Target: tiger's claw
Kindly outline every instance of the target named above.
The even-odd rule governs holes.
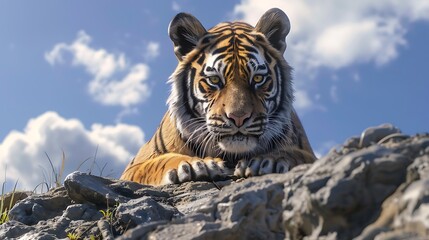
[[[193,159],[186,161],[181,161],[176,169],[171,169],[166,172],[163,177],[162,184],[175,184],[193,181],[205,180],[206,181],[215,180],[219,180],[227,177],[227,170],[225,169],[223,161],[219,159],[205,158],[207,159]]]
[[[290,171],[290,165],[286,159],[282,158],[278,158],[276,159],[272,157],[256,157],[249,160],[245,159],[239,161],[234,171],[234,175],[238,177],[244,177],[259,176],[271,173],[284,173]]]

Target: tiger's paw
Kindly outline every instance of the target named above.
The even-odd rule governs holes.
[[[244,177],[259,176],[271,173],[284,173],[290,171],[290,165],[288,161],[284,158],[277,158],[266,156],[268,157],[255,157],[248,160],[244,159],[239,161],[236,166],[234,171],[234,175],[238,177]]]
[[[185,161],[181,161],[178,165],[177,169],[171,169],[165,172],[162,180],[162,184],[175,184],[187,182],[192,181],[210,181],[226,179],[228,174],[227,170],[224,166],[224,162],[218,158],[208,158],[202,159],[195,158]]]

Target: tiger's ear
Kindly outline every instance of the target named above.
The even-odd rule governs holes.
[[[184,56],[194,49],[200,38],[206,33],[206,29],[202,25],[195,17],[189,14],[185,13],[178,13],[170,23],[168,33],[170,37],[174,44],[174,51],[180,62]]]
[[[255,30],[264,34],[273,47],[277,49],[282,55],[286,48],[286,43],[285,39],[288,34],[290,30],[290,23],[289,19],[285,13],[281,10],[277,8],[272,8],[265,13],[260,19],[256,25]]]

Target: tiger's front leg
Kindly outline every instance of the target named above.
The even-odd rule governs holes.
[[[290,148],[292,149],[284,150],[278,152],[267,154],[265,154],[248,159],[243,159],[238,162],[235,168],[234,175],[238,177],[244,177],[259,176],[271,173],[283,173],[287,172],[294,167],[301,164],[306,163],[313,163],[315,160],[314,155],[300,149],[296,148]]]
[[[208,157],[203,159],[175,153],[166,153],[155,158],[146,160],[139,162],[134,162],[129,165],[121,177],[121,179],[138,182],[144,184],[157,185],[161,185],[175,183],[179,183],[202,180],[207,181],[223,179],[227,177],[228,173],[228,169],[224,167],[224,163],[222,159],[218,158],[210,158]]]

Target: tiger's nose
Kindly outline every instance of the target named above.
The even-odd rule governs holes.
[[[241,127],[248,118],[250,118],[251,114],[250,112],[231,112],[226,114],[227,118],[233,121],[237,127]]]

